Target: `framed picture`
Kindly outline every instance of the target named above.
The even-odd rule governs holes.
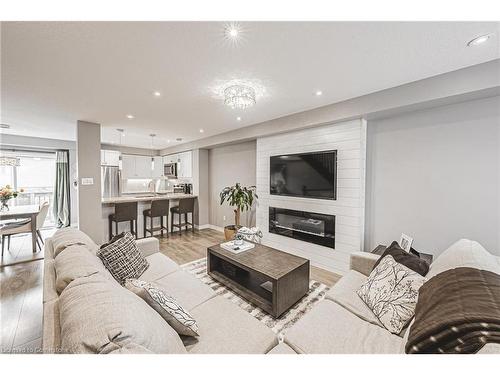
[[[405,251],[410,252],[411,246],[413,242],[413,238],[403,233],[402,232],[401,237],[399,243],[400,247],[405,250]]]

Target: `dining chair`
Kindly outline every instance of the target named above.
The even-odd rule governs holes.
[[[1,257],[4,253],[5,240],[7,237],[7,246],[8,252],[10,249],[10,237],[13,235],[28,233],[31,233],[31,219],[7,223],[0,227],[0,233],[2,245]],[[41,251],[41,245],[45,243],[44,242],[40,230],[43,226],[47,216],[49,208],[49,202],[45,202],[40,205],[40,210],[36,218],[36,233],[37,237],[36,241]],[[40,239],[41,244],[39,242]]]

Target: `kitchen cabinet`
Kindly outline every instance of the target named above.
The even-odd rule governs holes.
[[[154,159],[154,167],[152,171],[152,177],[154,178],[158,178],[163,176],[163,158],[160,156],[155,156]]]
[[[177,163],[177,178],[192,178],[192,151],[187,152],[179,153],[175,154],[167,155],[163,157],[163,164]]]
[[[135,177],[140,178],[151,178],[152,173],[151,166],[151,157],[149,156],[136,156],[135,175]]]
[[[152,178],[151,161],[151,156],[132,155],[128,155],[124,154],[122,157],[122,178]]]
[[[178,170],[178,177],[181,178],[191,178],[192,176],[192,152],[190,151],[188,152],[180,153],[179,155]]]
[[[106,166],[119,166],[120,151],[105,150],[101,150],[101,165]]]

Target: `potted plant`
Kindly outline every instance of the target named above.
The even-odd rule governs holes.
[[[224,231],[226,240],[230,240],[233,239],[235,234],[240,227],[241,229],[240,221],[241,211],[250,210],[253,204],[254,200],[258,198],[257,194],[255,192],[256,186],[242,187],[240,183],[236,183],[234,186],[226,187],[220,192],[221,206],[226,200],[231,207],[234,207],[235,220],[235,224],[225,226]]]
[[[23,192],[23,189],[20,189],[20,191],[15,191],[17,190],[12,189],[10,185],[6,185],[5,187],[1,188],[0,193],[0,200],[1,204],[0,211],[10,210],[9,209],[8,204],[7,204],[10,199],[15,198],[21,193]]]

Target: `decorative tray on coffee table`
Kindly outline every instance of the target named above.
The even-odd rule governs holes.
[[[234,241],[230,241],[228,242],[222,243],[220,246],[224,249],[233,253],[238,254],[254,248],[255,246],[254,244],[243,240],[243,244],[238,245],[234,243],[236,242]]]

